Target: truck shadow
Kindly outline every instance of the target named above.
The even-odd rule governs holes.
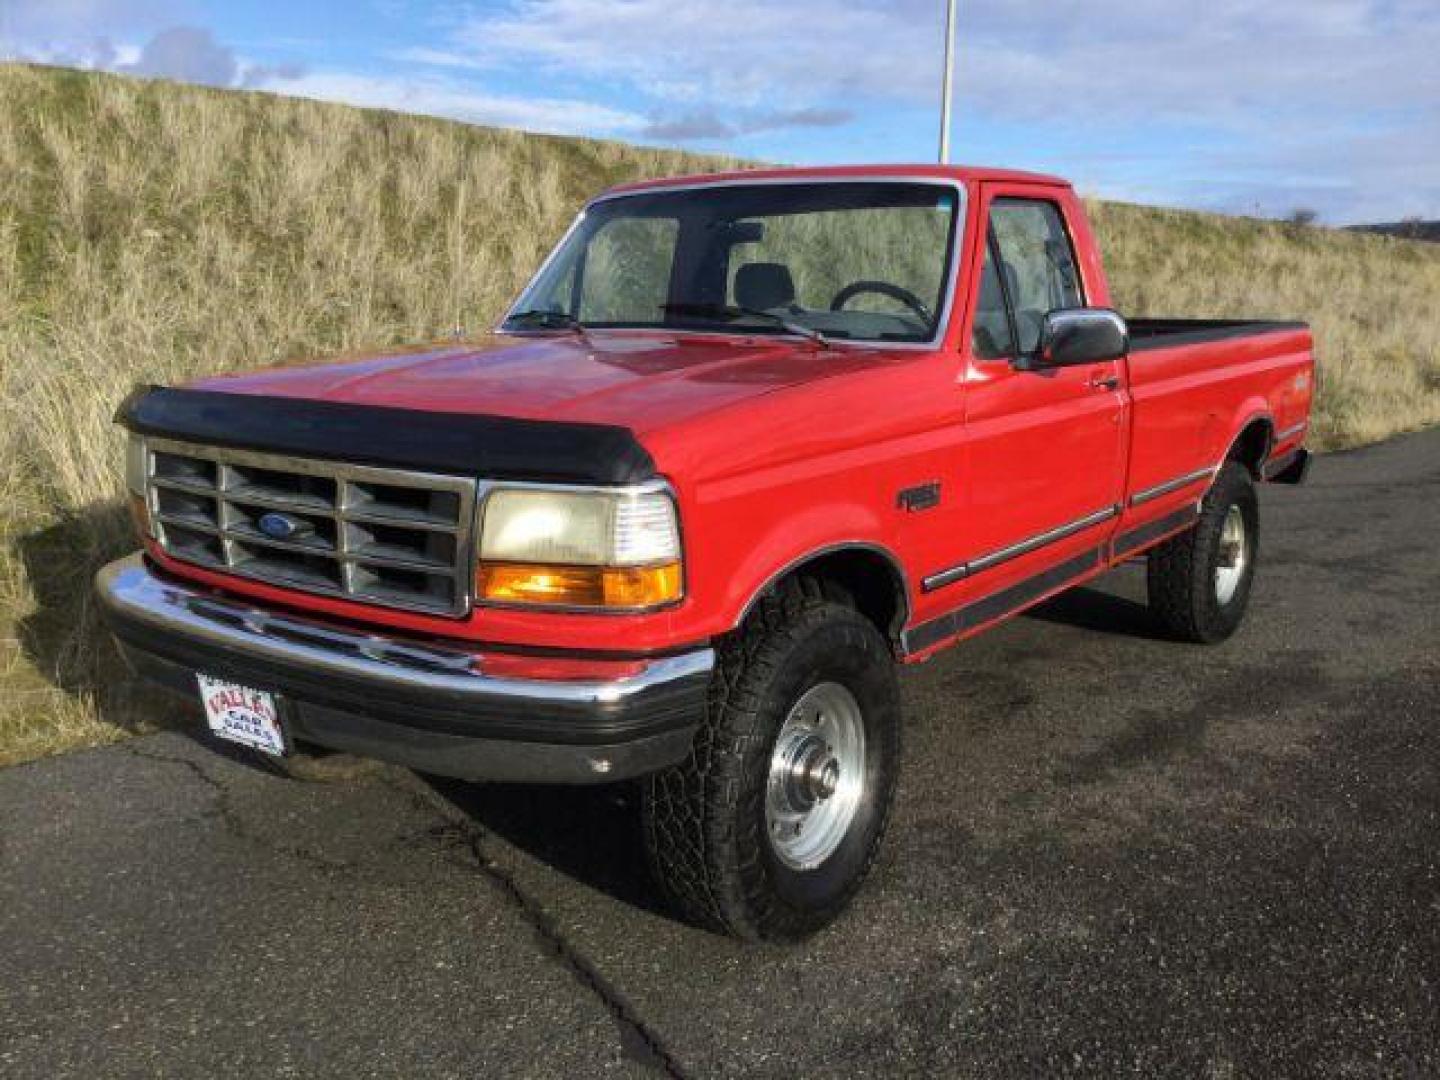
[[[413,775],[459,812],[487,839],[499,839],[562,875],[632,907],[676,921],[676,916],[666,907],[645,859],[640,814],[639,784],[625,783],[596,786],[578,786],[477,783],[417,772]],[[278,778],[307,783],[364,783],[391,766],[343,753],[335,754],[307,745],[299,756],[276,759],[210,735],[196,709],[178,731],[218,758]]]
[[[472,783],[423,775],[427,784],[487,834],[492,834],[560,873],[636,908],[674,920],[674,914],[665,907],[645,859],[640,810],[640,791],[636,783],[586,787]]]
[[[1067,591],[1029,610],[1023,617],[1057,625],[1064,625],[1105,634],[1140,638],[1157,641],[1169,640],[1166,633],[1145,604],[1089,586],[1081,586]]]
[[[166,696],[146,692],[130,673],[101,622],[93,595],[93,575],[102,565],[137,548],[127,509],[118,502],[99,503],[13,540],[12,552],[22,566],[34,608],[16,622],[15,634],[22,654],[46,680],[73,697],[91,699],[100,719],[130,732],[171,721],[174,709]]]

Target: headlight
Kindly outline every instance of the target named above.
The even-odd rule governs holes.
[[[143,538],[155,535],[146,500],[147,472],[147,451],[143,438],[133,433],[127,433],[125,468],[125,481],[131,514],[137,529]]]
[[[476,584],[479,601],[553,607],[620,610],[650,609],[680,599],[683,588],[679,531],[674,501],[666,488],[655,486],[616,490],[535,487],[495,488],[484,502]]]

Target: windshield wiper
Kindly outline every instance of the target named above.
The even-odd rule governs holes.
[[[506,324],[524,324],[546,329],[556,329],[571,330],[582,337],[586,337],[586,329],[583,323],[572,315],[562,311],[539,309],[529,309],[512,314],[505,320]]]
[[[803,337],[823,347],[829,347],[829,341],[820,331],[793,321],[773,312],[741,306],[699,302],[674,302],[661,305],[663,313],[704,318],[713,318],[729,321],[734,321],[745,318],[758,318],[766,320],[792,334]]]

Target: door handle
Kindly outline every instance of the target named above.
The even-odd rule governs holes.
[[[1088,384],[1091,388],[1106,391],[1115,391],[1120,386],[1120,379],[1118,375],[1111,374],[1102,376],[1098,375],[1091,378]]]

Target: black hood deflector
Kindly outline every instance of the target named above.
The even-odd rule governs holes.
[[[152,386],[135,390],[120,407],[116,421],[139,434],[205,444],[369,465],[506,480],[609,485],[636,483],[655,477],[654,461],[629,428],[597,424],[524,419]]]

